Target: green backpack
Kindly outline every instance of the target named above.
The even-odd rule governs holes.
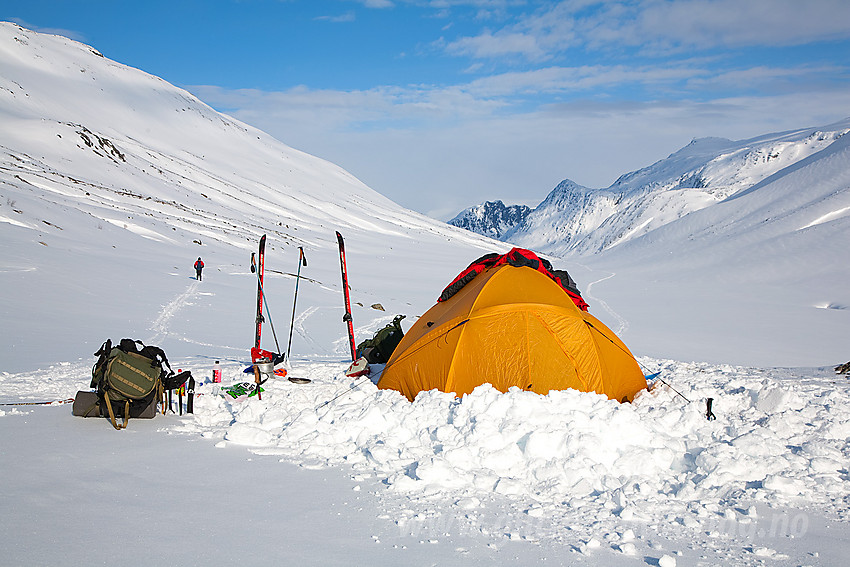
[[[395,349],[404,336],[400,321],[405,318],[405,315],[397,315],[390,324],[376,332],[373,338],[361,342],[357,347],[357,353],[358,357],[364,357],[371,364],[385,364],[389,359]]]
[[[167,380],[173,373],[162,349],[144,345],[139,341],[124,338],[117,347],[112,346],[111,340],[107,340],[95,355],[99,357],[92,370],[92,378],[91,387],[97,389],[98,405],[106,408],[112,424],[118,430],[126,428],[130,415],[155,403],[162,400],[164,388],[163,380]],[[116,421],[116,415],[123,415],[123,424],[119,426]],[[164,371],[163,364],[168,367],[169,375]],[[118,404],[118,409],[114,408],[112,404]],[[137,348],[136,343],[140,344],[142,349]]]

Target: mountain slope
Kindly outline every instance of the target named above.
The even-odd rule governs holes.
[[[594,268],[627,274],[629,280],[613,277],[598,287],[615,300],[611,305],[626,320],[666,319],[656,308],[678,296],[679,314],[654,331],[632,335],[632,348],[654,350],[685,330],[692,345],[681,353],[704,359],[706,348],[717,350],[715,361],[737,345],[748,359],[767,366],[822,356],[823,363],[836,363],[849,356],[845,339],[850,329],[850,183],[850,135],[836,138],[830,145],[718,203],[694,212],[588,260]]]
[[[538,250],[557,250],[568,249],[588,236],[616,211],[621,199],[620,195],[613,192],[594,190],[581,186],[568,179],[562,182],[520,223],[504,236],[505,240],[518,243],[527,248]]]
[[[506,247],[404,209],[371,190],[340,167],[286,146],[262,132],[216,112],[186,92],[141,71],[108,60],[91,48],[59,36],[39,35],[9,23],[0,23],[0,235],[2,242],[0,313],[8,324],[20,321],[19,330],[0,351],[0,367],[27,368],[64,358],[88,357],[105,337],[133,336],[196,353],[250,347],[255,281],[246,268],[260,235],[268,233],[269,243],[269,301],[282,309],[289,302],[298,246],[303,246],[312,265],[305,275],[318,282],[301,290],[303,302],[313,310],[302,337],[295,336],[293,348],[336,354],[334,343],[344,326],[332,323],[342,312],[335,229],[347,236],[353,300],[366,306],[354,322],[369,331],[388,314],[367,308],[376,302],[395,312],[418,313],[471,257]],[[424,274],[406,282],[407,293],[398,293],[393,278],[399,259],[420,256]],[[208,275],[202,285],[192,279],[191,265],[199,255],[205,259]],[[58,311],[70,311],[80,326],[69,330],[55,321]],[[166,303],[150,304],[133,291],[139,288],[154,291],[145,297],[173,297]]]
[[[695,211],[711,206],[770,178],[827,148],[850,130],[850,118],[832,125],[767,135],[736,142],[717,138],[697,139],[684,148],[646,168],[626,174],[605,190],[591,190],[577,186],[568,180],[557,186],[523,223],[504,238],[512,242],[556,255],[596,253],[639,237]]]

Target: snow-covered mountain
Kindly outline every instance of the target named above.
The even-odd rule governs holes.
[[[506,206],[500,199],[483,203],[466,209],[450,220],[448,224],[496,239],[500,239],[511,230],[525,221],[532,209],[525,205],[516,205]]]
[[[785,364],[826,348],[836,357],[850,356],[840,338],[848,333],[850,306],[850,151],[850,118],[830,125],[762,136],[748,140],[699,139],[652,166],[624,175],[606,190],[588,189],[567,180],[558,185],[524,222],[502,236],[502,240],[610,273],[606,280],[589,282],[605,293],[607,304],[623,320],[619,327],[631,346],[658,354],[657,346],[670,344],[685,328],[689,344],[679,355],[696,358],[711,357],[710,351],[729,353],[736,343],[763,364]],[[632,329],[628,321],[655,321],[651,328]],[[676,317],[666,313],[661,324],[659,305],[675,306]]]
[[[550,245],[553,233],[560,239],[559,244],[576,242],[591,234],[608,218],[615,213],[622,197],[613,191],[595,190],[581,186],[568,179],[561,182],[527,217],[504,235],[503,239],[507,241],[520,241],[524,247],[543,251]],[[570,222],[564,222],[568,217]]]
[[[353,299],[367,307],[353,319],[369,331],[392,313],[422,313],[446,283],[473,258],[494,249],[494,242],[402,208],[372,190],[339,167],[289,147],[258,130],[217,112],[190,94],[158,78],[107,59],[92,48],[62,37],[34,33],[11,23],[0,23],[0,287],[0,310],[4,324],[18,330],[0,346],[0,368],[27,368],[64,358],[90,355],[106,337],[127,336],[155,341],[167,348],[203,352],[250,346],[255,282],[247,267],[260,235],[268,233],[269,302],[282,308],[288,303],[300,245],[304,247],[310,266],[304,275],[322,283],[302,286],[303,302],[313,310],[292,348],[332,352],[343,324],[330,325],[342,312],[335,230],[347,237]],[[417,256],[422,274],[412,273],[401,294],[395,277],[399,260]],[[208,277],[202,288],[190,286],[191,266],[199,255],[206,261]],[[72,312],[74,328],[59,322]],[[387,312],[368,308],[380,303]]]
[[[686,331],[693,346],[692,356],[707,345],[723,350],[726,336],[733,336],[751,352],[762,351],[765,364],[785,360],[788,355],[804,357],[827,346],[835,357],[845,357],[850,327],[850,138],[846,121],[834,127],[801,133],[787,148],[789,152],[809,155],[741,187],[733,183],[705,183],[729,194],[725,199],[691,212],[637,237],[627,238],[628,232],[641,233],[641,224],[626,228],[620,241],[613,240],[604,254],[596,255],[592,264],[598,269],[630,274],[631,283],[615,277],[603,284],[607,293],[617,298],[617,288],[639,286],[630,294],[634,300],[614,306],[624,318],[662,317],[656,307],[685,292],[691,299],[676,306],[681,311],[670,325],[669,333]],[[742,177],[753,159],[741,157],[739,170],[730,162],[724,167],[702,168],[706,179]],[[633,202],[633,210],[642,206]]]
[[[822,151],[850,131],[850,118],[825,126],[765,135],[747,140],[735,141],[718,138],[695,139],[687,146],[650,166],[624,175],[607,189],[588,189],[565,179],[520,223],[499,235],[488,232],[490,224],[499,220],[499,210],[489,219],[483,205],[465,210],[477,212],[477,223],[451,224],[554,255],[594,254],[635,239],[693,212],[719,203],[756,185],[783,176],[783,172]]]

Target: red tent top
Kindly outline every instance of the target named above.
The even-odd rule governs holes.
[[[583,311],[587,311],[589,306],[583,299],[573,280],[566,271],[558,270],[552,270],[551,264],[545,259],[540,258],[534,253],[528,250],[520,248],[513,248],[509,253],[502,255],[493,253],[483,256],[472,263],[463,271],[444,289],[437,302],[446,301],[459,291],[479,274],[489,268],[506,264],[516,267],[529,267],[541,272],[562,287],[577,307]]]

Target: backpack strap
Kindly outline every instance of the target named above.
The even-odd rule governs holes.
[[[99,400],[96,400],[82,415],[82,417],[89,417],[89,415],[94,409],[99,407]]]
[[[158,406],[160,406],[162,410],[162,414],[165,415],[166,412],[165,407],[165,391],[164,386],[161,379],[157,387],[158,393]]]
[[[140,352],[136,345],[136,342],[144,347],[143,342],[126,338],[119,342],[118,348],[127,353],[138,353]]]
[[[115,417],[111,402],[107,393],[104,397],[107,406],[110,420],[114,428],[117,430],[125,429],[127,427],[129,419],[129,400],[125,401],[125,405],[123,423],[120,427],[116,422],[116,417]]]
[[[99,357],[92,368],[92,380],[90,386],[92,388],[98,388],[98,383],[104,372],[106,361],[112,349],[112,344],[111,339],[107,339],[100,348],[94,355]]]
[[[144,347],[139,352],[139,354],[155,361],[161,361],[168,369],[169,373],[173,374],[173,370],[171,368],[164,351],[160,348],[155,346],[146,346],[140,341],[136,341]]]

